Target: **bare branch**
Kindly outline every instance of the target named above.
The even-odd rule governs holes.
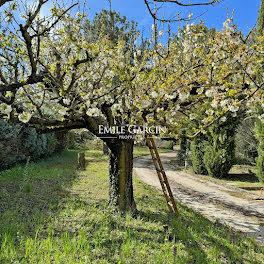
[[[207,11],[204,12],[197,16],[192,18],[186,17],[174,19],[163,19],[158,17],[156,12],[153,12],[150,6],[150,1],[146,0],[144,0],[145,3],[150,14],[155,20],[166,23],[169,22],[191,21],[197,19],[206,13]],[[225,0],[213,0],[209,2],[204,1],[200,3],[186,4],[176,0],[153,0],[154,2],[159,3],[171,3],[175,4],[179,6],[185,7],[196,6],[206,6],[213,5]]]
[[[179,1],[175,0],[154,0],[154,2],[167,3],[174,3],[180,6],[188,7],[189,6],[200,6],[211,5],[221,2],[218,0],[213,0],[209,2],[195,3],[185,4]]]
[[[6,3],[9,2],[14,1],[12,0],[0,0],[0,7]]]
[[[76,3],[74,4],[64,11],[50,26],[46,28],[40,33],[38,33],[32,36],[33,37],[41,36],[45,34],[46,32],[50,31],[50,29],[54,27],[67,12],[79,3]]]

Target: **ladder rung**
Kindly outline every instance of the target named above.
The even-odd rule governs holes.
[[[169,206],[170,205],[173,209],[173,204],[169,201],[167,202]]]
[[[149,149],[156,149],[154,147],[150,146],[149,145]]]

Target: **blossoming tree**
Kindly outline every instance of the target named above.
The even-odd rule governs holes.
[[[261,101],[263,84],[259,83],[255,77],[262,62],[261,55],[264,49],[261,37],[258,43],[251,46],[228,20],[225,24],[223,32],[217,32],[214,39],[207,40],[203,30],[195,31],[191,25],[186,28],[186,38],[165,45],[154,43],[153,48],[132,53],[122,40],[114,47],[107,37],[91,44],[85,30],[87,19],[85,15],[77,13],[73,16],[67,14],[67,10],[56,7],[52,8],[52,17],[48,21],[40,17],[39,13],[45,1],[39,0],[32,10],[23,15],[24,22],[14,29],[10,26],[1,29],[0,59],[0,116],[15,121],[22,122],[29,126],[33,126],[41,132],[49,132],[79,128],[86,128],[105,142],[111,151],[109,171],[110,187],[110,204],[116,205],[122,210],[136,210],[133,194],[132,174],[133,162],[133,139],[122,139],[110,132],[99,133],[100,125],[115,126],[143,123],[143,117],[147,116],[150,123],[162,124],[168,127],[170,136],[176,136],[177,132],[185,123],[186,119],[192,119],[196,124],[189,138],[204,132],[208,126],[216,120],[224,119],[225,115],[230,112],[234,115],[245,103],[249,105],[257,99]],[[11,24],[14,19],[9,17]]]

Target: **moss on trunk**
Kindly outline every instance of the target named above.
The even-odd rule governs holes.
[[[136,207],[133,194],[133,182],[132,178],[133,162],[133,141],[129,140],[125,140],[123,141],[118,141],[113,144],[109,145],[110,151],[110,161],[109,168],[110,184],[109,193],[110,201],[110,205],[118,207],[121,211],[131,211],[136,212]]]

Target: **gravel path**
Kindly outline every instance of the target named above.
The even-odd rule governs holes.
[[[219,183],[201,176],[190,175],[183,171],[181,171],[171,164],[171,160],[175,160],[176,154],[175,152],[161,153],[160,155],[174,195],[176,200],[202,214],[212,221],[218,220],[222,223],[226,224],[238,231],[241,231],[253,236],[258,240],[264,242],[264,200],[256,200],[257,196],[248,191],[233,187],[226,184]],[[138,178],[147,184],[155,187],[161,189],[159,181],[150,155],[138,158],[134,160],[134,172],[137,178]]]

